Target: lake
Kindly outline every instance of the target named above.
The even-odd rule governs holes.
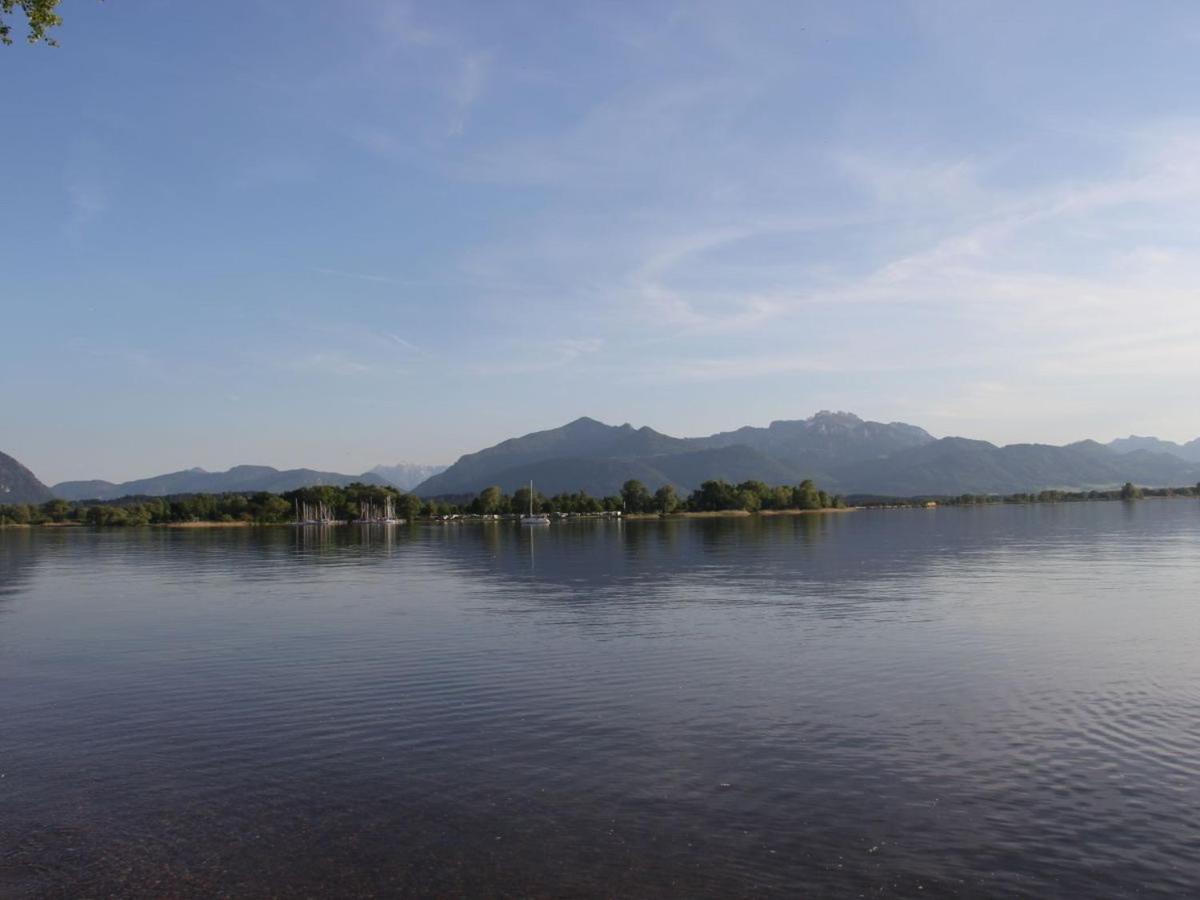
[[[405,527],[0,530],[0,896],[420,895],[463,896],[1161,897],[1195,895],[1200,887],[1200,502],[1184,499],[673,521],[571,522],[530,530],[508,523]]]

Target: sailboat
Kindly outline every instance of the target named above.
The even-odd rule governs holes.
[[[531,479],[529,487],[529,514],[521,516],[521,525],[550,525],[550,520],[548,516],[541,513],[535,514],[533,505],[534,497],[533,483]]]

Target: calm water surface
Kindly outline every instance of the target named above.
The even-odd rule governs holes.
[[[563,524],[532,532],[509,524],[406,528],[0,531],[0,896],[334,895],[1168,897],[1200,894],[1200,502],[1178,500],[700,521]]]

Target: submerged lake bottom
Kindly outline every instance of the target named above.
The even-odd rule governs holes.
[[[0,896],[444,896],[1181,897],[1200,891],[1200,502],[1180,500],[856,512],[835,516],[561,523],[537,530],[499,522],[463,526],[0,531]]]

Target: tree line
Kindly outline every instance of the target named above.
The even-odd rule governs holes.
[[[933,503],[956,506],[1104,501],[1131,501],[1151,497],[1165,498],[1176,497],[1200,497],[1200,483],[1190,487],[1144,488],[1127,481],[1122,487],[1109,490],[1069,491],[1061,490],[1046,490],[1005,494],[978,494],[966,493],[955,496],[939,496],[920,498],[873,498],[860,501],[860,505],[869,507],[880,506],[909,506]]]
[[[314,486],[279,494],[268,492],[178,495],[167,497],[128,497],[102,501],[69,501],[57,499],[40,504],[0,505],[0,524],[34,524],[135,525],[207,522],[274,524],[294,521],[297,504],[325,504],[337,518],[348,521],[358,516],[363,500],[381,505],[388,496],[394,498],[400,517],[419,517],[423,504],[420,499],[390,487],[354,483],[344,487]]]
[[[346,486],[313,486],[278,494],[267,492],[182,495],[166,497],[129,497],[103,501],[69,501],[56,499],[40,504],[0,504],[0,525],[74,524],[100,526],[174,524],[197,522],[279,524],[295,520],[297,506],[323,504],[337,521],[355,521],[364,502],[380,507],[390,496],[398,517],[411,521],[459,515],[516,516],[530,511],[530,489],[523,487],[508,495],[495,485],[473,497],[424,499],[391,487],[353,483]],[[607,513],[667,515],[684,512],[815,510],[846,507],[845,498],[818,489],[810,479],[795,485],[770,486],[756,479],[735,484],[715,478],[683,497],[669,484],[652,492],[638,480],[627,481],[619,493],[596,498],[583,491],[533,496],[532,509],[540,513],[590,515]],[[1129,501],[1149,497],[1200,497],[1200,487],[1140,488],[1128,482],[1119,489],[1079,491],[1048,490],[1004,495],[966,493],[951,497],[858,499],[861,506],[976,505],[1124,500]]]
[[[531,498],[527,486],[507,495],[497,485],[485,489],[472,498],[456,501],[436,498],[425,499],[388,487],[355,483],[345,486],[313,486],[279,494],[268,492],[178,495],[167,497],[130,497],[101,501],[69,501],[57,499],[40,504],[0,505],[0,524],[74,524],[99,526],[173,524],[197,522],[276,524],[294,521],[298,506],[322,504],[336,520],[355,521],[365,501],[379,508],[390,496],[398,516],[409,521],[453,515],[522,515],[532,509],[546,514],[668,514],[693,511],[815,510],[845,506],[844,500],[816,488],[811,479],[794,486],[770,486],[755,480],[734,484],[719,479],[707,481],[687,496],[681,496],[671,484],[652,492],[640,481],[628,480],[617,495],[594,497],[583,491],[546,496],[538,492]]]
[[[814,510],[844,506],[844,501],[816,488],[811,479],[794,486],[769,486],[757,479],[734,484],[719,479],[707,481],[686,496],[681,496],[673,485],[665,485],[652,492],[640,481],[632,479],[625,482],[618,494],[595,497],[584,491],[546,496],[536,492],[532,506],[535,512],[549,513],[592,514],[619,512],[626,514],[667,514],[685,512],[744,510],[748,511],[798,509]],[[463,512],[486,515],[523,514],[530,510],[530,488],[520,488],[511,495],[503,493],[499,486],[491,486],[461,508]]]

